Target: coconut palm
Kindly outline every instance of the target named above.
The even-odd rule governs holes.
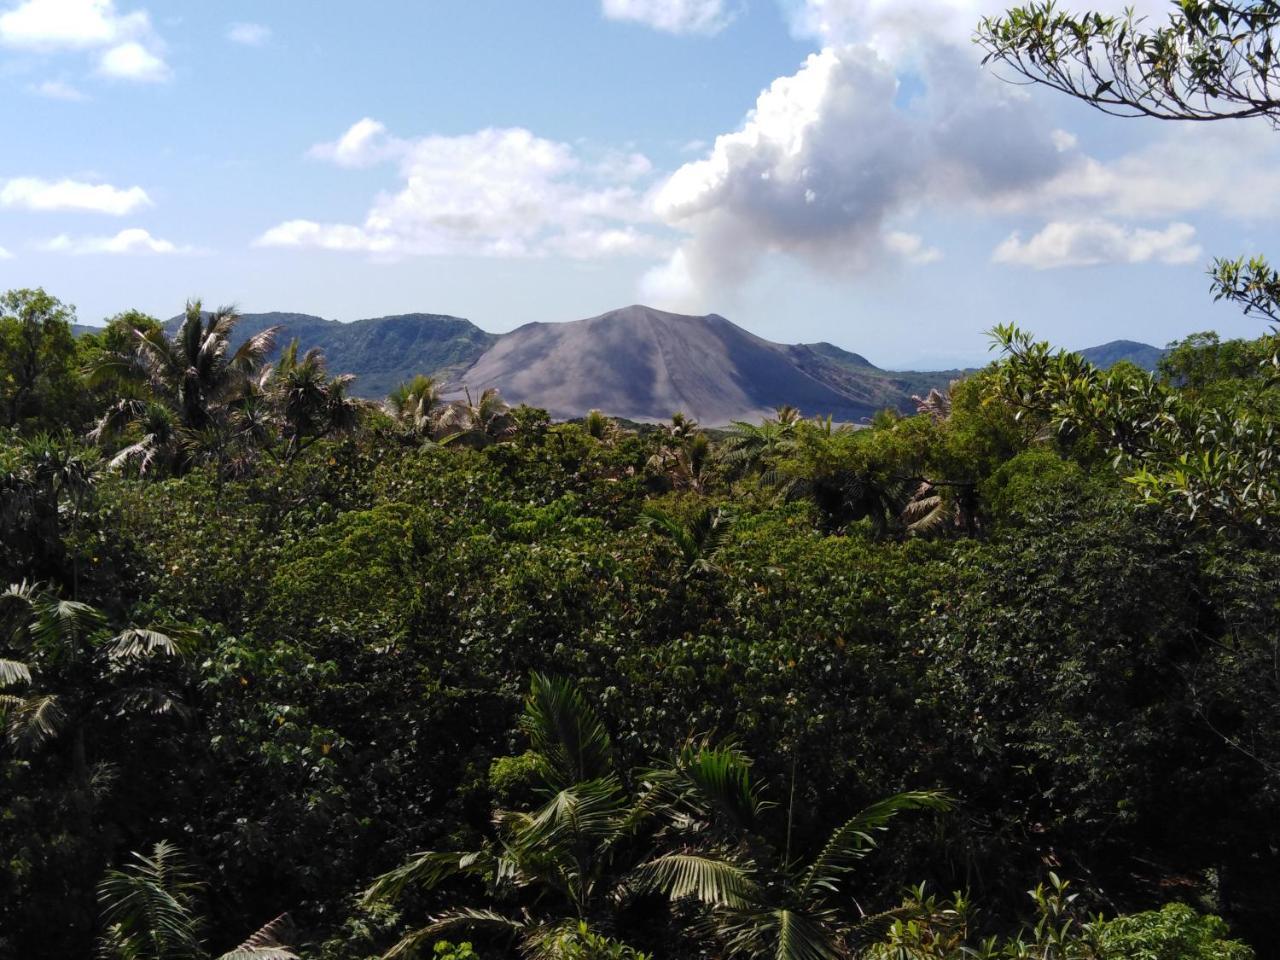
[[[497,388],[490,387],[484,390],[478,399],[474,400],[468,389],[464,388],[465,399],[452,401],[439,417],[436,429],[441,444],[453,444],[479,449],[512,439],[518,430],[518,425],[509,405],[502,399]]]
[[[211,424],[243,392],[248,378],[264,364],[280,327],[270,327],[246,339],[235,351],[230,351],[230,338],[241,317],[232,307],[223,307],[211,313],[203,312],[200,300],[188,301],[183,321],[172,340],[159,327],[136,331],[136,342],[130,351],[105,355],[88,371],[91,384],[113,379],[146,383],[152,395],[169,402],[184,427],[197,431]]]
[[[759,788],[750,778],[750,762],[734,749],[686,749],[674,765],[650,775],[651,791],[660,795],[654,806],[671,818],[670,835],[677,849],[652,859],[637,869],[634,882],[641,888],[663,892],[674,901],[695,901],[704,907],[704,930],[724,948],[726,956],[757,960],[846,960],[856,956],[859,943],[881,932],[901,910],[870,914],[858,907],[848,883],[856,867],[877,845],[877,837],[899,813],[916,809],[947,810],[951,805],[945,796],[935,791],[902,792],[872,805],[837,828],[816,855],[806,861],[791,858],[789,850],[780,857],[760,831],[761,814],[767,807]]]
[[[285,442],[284,459],[289,462],[313,443],[328,436],[349,431],[357,426],[364,408],[361,402],[347,395],[347,390],[354,377],[350,375],[329,376],[323,353],[319,348],[311,348],[299,359],[299,342],[295,338],[284,351],[276,364],[265,366],[254,382],[253,398],[266,401],[267,412],[274,411],[278,421],[279,431]],[[261,430],[260,402],[242,405],[241,423],[256,434]]]
[[[392,416],[411,435],[422,438],[429,438],[435,429],[438,416],[443,412],[440,385],[433,377],[419,374],[411,380],[396,387],[387,398],[387,405]]]
[[[247,338],[235,351],[230,351],[230,338],[240,318],[233,308],[227,307],[205,314],[199,300],[187,302],[183,322],[172,339],[159,326],[135,330],[135,340],[130,349],[103,354],[86,371],[90,387],[114,383],[123,395],[104,414],[89,436],[101,444],[127,432],[142,438],[124,448],[112,461],[117,466],[132,464],[149,473],[161,465],[176,469],[189,465],[195,452],[211,453],[222,467],[234,437],[234,410],[252,392],[251,379],[262,367],[273,346],[278,327],[271,327]]]
[[[149,854],[132,853],[132,862],[123,869],[109,871],[97,888],[106,929],[99,945],[100,955],[109,960],[209,960],[213,956],[204,945],[200,929],[205,925],[196,908],[202,887],[182,853],[166,840],[156,843]],[[216,960],[297,960],[297,955],[282,942],[288,919],[282,915],[259,929],[238,946],[218,956]]]
[[[376,880],[363,895],[366,904],[396,899],[409,884],[433,889],[451,876],[468,875],[483,880],[491,900],[512,908],[458,907],[444,910],[402,938],[385,956],[406,957],[435,939],[472,931],[517,941],[528,956],[550,960],[561,956],[558,944],[576,931],[596,931],[607,926],[630,891],[625,877],[630,864],[625,855],[626,841],[636,831],[640,815],[630,802],[613,762],[613,748],[608,732],[581,692],[569,681],[533,675],[520,726],[529,740],[543,803],[532,811],[496,810],[493,819],[494,836],[478,850],[463,852],[425,852]]]
[[[106,628],[106,616],[89,605],[55,597],[35,585],[22,582],[0,592],[0,725],[6,742],[18,753],[34,753],[60,737],[70,737],[74,775],[82,785],[87,782],[86,729],[93,723],[122,713],[183,714],[186,709],[173,691],[132,675],[143,661],[159,657],[181,657],[186,653],[187,638],[150,627],[131,627],[113,635]]]

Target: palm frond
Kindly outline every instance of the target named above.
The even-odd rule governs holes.
[[[277,324],[247,338],[234,353],[230,361],[231,370],[247,375],[263,362],[272,349],[281,328]]]
[[[152,955],[176,958],[199,958],[205,956],[198,934],[198,920],[193,910],[194,892],[200,888],[178,849],[164,840],[154,845],[150,856],[134,852],[132,863],[122,870],[111,870],[97,887],[103,918],[118,944],[144,943]]]
[[[925,809],[944,811],[952,809],[950,798],[938,791],[908,791],[891,796],[872,805],[851,818],[833,832],[824,847],[806,873],[800,887],[801,896],[805,898],[821,888],[834,893],[839,877],[867,855],[876,845],[875,833],[883,832],[891,820],[899,814],[907,811]]]
[[[708,906],[743,907],[759,895],[749,867],[729,860],[690,853],[673,853],[658,857],[641,865],[634,871],[632,882],[641,889],[659,892],[674,900],[693,898]]]
[[[699,544],[688,526],[672,515],[651,504],[646,504],[641,511],[639,522],[649,530],[671,541],[679,551],[686,563],[693,563],[699,558],[700,552]]]
[[[643,777],[650,785],[650,790],[660,794],[673,811],[689,811],[702,821],[724,821],[725,825],[748,830],[754,827],[759,817],[771,804],[764,800],[761,789],[751,778],[752,761],[743,752],[731,744],[714,745],[706,742],[689,742],[684,745],[669,766],[647,771]]]
[[[475,873],[486,875],[493,872],[495,859],[491,853],[484,851],[472,852],[425,852],[417,854],[404,864],[379,876],[362,894],[361,902],[367,906],[380,901],[389,901],[397,899],[408,885],[420,885],[426,889],[430,889],[449,877],[462,873]]]
[[[298,956],[285,943],[287,930],[290,925],[288,915],[281,914],[258,930],[237,947],[219,956],[216,960],[298,960]]]
[[[519,854],[553,854],[561,847],[580,849],[586,844],[597,845],[610,840],[625,826],[627,809],[626,797],[616,777],[611,775],[599,779],[577,783],[558,791],[540,808],[532,813],[514,812],[499,814],[499,822],[509,836],[512,847]]]
[[[109,699],[120,706],[125,713],[146,713],[156,715],[174,715],[184,719],[189,719],[193,711],[172,690],[152,685],[133,685],[115,691]]]
[[[32,678],[29,665],[20,661],[5,659],[0,659],[0,687],[4,687],[19,684],[29,684]]]
[[[612,770],[612,743],[605,726],[576,685],[567,679],[533,674],[520,725],[539,758],[543,775],[554,790],[606,776]]]
[[[948,513],[946,501],[934,486],[928,483],[921,483],[903,509],[900,517],[909,532],[915,534],[925,534],[933,532],[945,523]]]
[[[38,749],[58,735],[67,721],[67,716],[57,695],[49,694],[20,699],[20,703],[13,704],[5,711],[7,718],[7,735],[19,750],[30,751]]]
[[[31,627],[33,635],[38,642],[45,645],[62,645],[100,627],[105,621],[105,616],[97,609],[87,604],[69,600],[55,599],[39,604]]]
[[[776,960],[842,960],[842,954],[832,942],[823,925],[815,922],[804,915],[793,910],[781,909],[776,912]]]
[[[124,630],[110,641],[107,649],[108,657],[114,660],[139,659],[155,655],[183,658],[190,652],[193,641],[191,636],[177,632],[173,634],[163,633],[153,628],[134,628]]]
[[[4,624],[7,632],[12,632],[21,627],[27,626],[31,620],[40,591],[40,585],[25,580],[20,583],[8,585],[0,594],[0,619]]]

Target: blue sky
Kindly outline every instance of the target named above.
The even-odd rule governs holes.
[[[0,168],[0,287],[44,285],[92,322],[130,306],[168,317],[190,296],[251,311],[292,310],[345,319],[407,311],[453,313],[497,332],[531,321],[571,320],[637,301],[688,312],[718,312],[764,337],[788,342],[830,340],[884,365],[926,367],[983,360],[989,326],[1010,319],[1068,347],[1125,337],[1161,343],[1200,329],[1255,336],[1262,326],[1210,301],[1205,272],[1210,257],[1275,250],[1280,209],[1280,139],[1264,124],[1182,126],[1105,118],[1053,94],[1002,83],[983,70],[969,36],[978,18],[1000,6],[968,0],[594,0],[339,3],[333,0],[184,3],[161,0],[0,0],[0,119],[9,135]]]

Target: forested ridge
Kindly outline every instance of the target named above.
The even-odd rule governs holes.
[[[571,423],[505,401],[495,388],[448,399],[431,377],[415,376],[378,404],[352,397],[350,378],[268,327],[234,340],[237,313],[191,302],[174,330],[134,310],[77,339],[72,309],[44,290],[9,290],[0,308],[0,957],[253,960],[776,958],[780,960],[1244,960],[1274,956],[1280,869],[1280,496],[1280,333],[1280,277],[1264,258],[1215,261],[1211,293],[1261,320],[1256,340],[1197,334],[1170,345],[1153,374],[1123,361],[1105,371],[1008,323],[992,328],[993,363],[857,430],[783,406],[766,420],[710,432],[679,412],[658,428],[623,424],[598,411]],[[1187,120],[1275,118],[1275,5],[1183,2],[1163,25],[1030,3],[978,28],[990,63],[1116,114]]]

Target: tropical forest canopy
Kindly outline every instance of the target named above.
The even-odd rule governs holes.
[[[599,413],[559,424],[490,390],[446,396],[430,377],[409,380],[378,405],[358,399],[321,353],[287,346],[273,363],[274,330],[229,345],[237,314],[190,303],[175,333],[136,311],[76,339],[73,309],[44,290],[16,289],[0,298],[0,956],[155,958],[840,958],[1245,958],[1274,956],[1280,885],[1280,475],[1276,474],[1280,337],[1227,342],[1208,332],[1174,343],[1153,375],[1124,362],[1105,372],[1010,325],[996,326],[990,366],[858,431],[784,407],[771,419],[710,432],[680,413],[658,428],[628,426]],[[1167,28],[1031,4],[980,27],[991,60],[1113,112],[1196,119],[1275,120],[1272,2],[1242,7],[1184,2]],[[1217,261],[1212,293],[1270,321],[1280,317],[1280,281],[1264,259]]]

